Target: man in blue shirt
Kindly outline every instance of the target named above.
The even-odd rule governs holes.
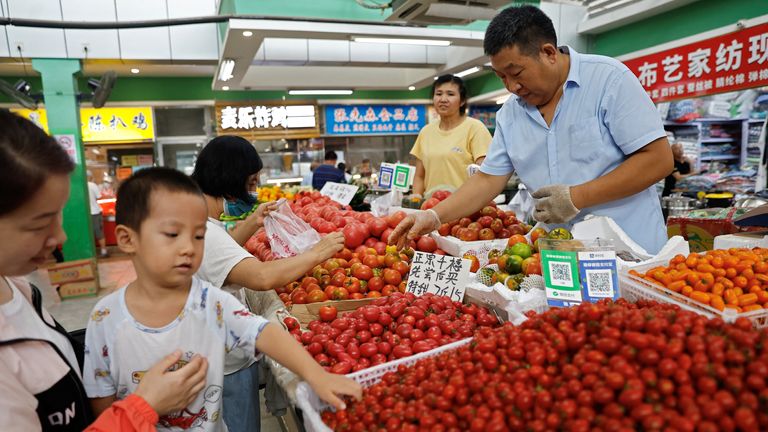
[[[508,8],[495,17],[486,31],[484,49],[491,59],[492,67],[512,95],[497,114],[497,126],[488,154],[478,174],[470,178],[457,192],[434,208],[432,212],[421,212],[405,218],[390,237],[390,241],[403,242],[406,236],[411,238],[437,228],[441,221],[450,221],[477,211],[501,191],[512,173],[516,172],[536,201],[535,218],[540,222],[569,226],[590,214],[611,217],[636,242],[652,254],[657,253],[666,242],[666,232],[658,197],[654,185],[673,170],[673,157],[657,110],[632,72],[617,60],[602,56],[580,54],[567,47],[558,47],[552,22],[541,10],[532,6]]]
[[[336,163],[338,158],[336,153],[333,151],[327,151],[325,155],[325,159],[324,163],[315,169],[312,175],[312,185],[314,189],[321,190],[326,182],[346,183],[344,172],[336,167]]]

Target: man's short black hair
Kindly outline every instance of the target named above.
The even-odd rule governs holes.
[[[438,77],[433,83],[432,88],[431,95],[433,98],[437,88],[441,85],[447,83],[452,83],[457,85],[459,90],[461,104],[459,110],[461,116],[465,115],[467,107],[466,101],[467,91],[464,82],[461,78],[451,74],[445,74]]]
[[[248,189],[248,180],[250,176],[259,172],[263,167],[263,163],[254,146],[243,137],[235,136],[221,136],[213,139],[204,147],[198,156],[192,176],[205,194],[217,198],[238,199],[248,202],[252,201]]]
[[[338,157],[335,151],[330,150],[325,153],[325,160],[330,160],[335,161],[339,158]]]
[[[138,232],[142,224],[150,214],[151,193],[161,189],[171,192],[183,192],[203,197],[201,190],[193,180],[186,175],[172,168],[160,167],[154,167],[140,170],[122,183],[118,190],[116,203],[115,216],[117,225],[124,225]],[[186,209],[179,209],[180,213]]]
[[[537,55],[541,46],[547,42],[557,47],[557,38],[552,21],[545,13],[535,6],[524,5],[517,7],[510,7],[500,12],[491,22],[487,28],[484,40],[484,50],[486,55],[493,56],[497,54],[503,49],[508,47],[517,46],[521,53],[531,56]]]

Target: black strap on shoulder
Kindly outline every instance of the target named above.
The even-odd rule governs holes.
[[[32,292],[32,305],[40,318],[47,325],[67,338],[72,345],[78,364],[79,370],[83,373],[84,361],[84,354],[85,348],[84,341],[85,329],[78,330],[70,333],[51,316],[54,322],[54,325],[50,325],[45,319],[42,312],[42,296],[39,289],[35,285],[30,283],[30,285]],[[70,365],[74,367],[76,365]]]

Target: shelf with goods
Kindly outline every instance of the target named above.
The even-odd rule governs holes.
[[[745,137],[744,160],[744,165],[756,169],[759,164],[763,145],[759,141],[762,131],[765,126],[765,119],[749,119],[744,124],[744,129],[743,136]]]
[[[743,119],[725,119],[702,118],[686,123],[665,122],[665,129],[673,134],[675,142],[683,144],[685,156],[695,160],[696,170],[710,172],[737,169],[744,163],[747,156],[747,146],[746,141],[748,121]]]

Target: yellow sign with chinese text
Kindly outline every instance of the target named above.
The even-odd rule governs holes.
[[[153,141],[155,137],[154,132],[154,121],[151,107],[124,107],[119,108],[80,108],[80,115],[82,138],[84,143],[97,142],[118,142]],[[15,113],[32,121],[44,130],[49,133],[46,110],[10,109]]]
[[[127,108],[81,108],[80,112],[81,122],[82,140],[87,143],[92,142],[115,142],[148,141],[154,140],[154,123],[151,107]]]

